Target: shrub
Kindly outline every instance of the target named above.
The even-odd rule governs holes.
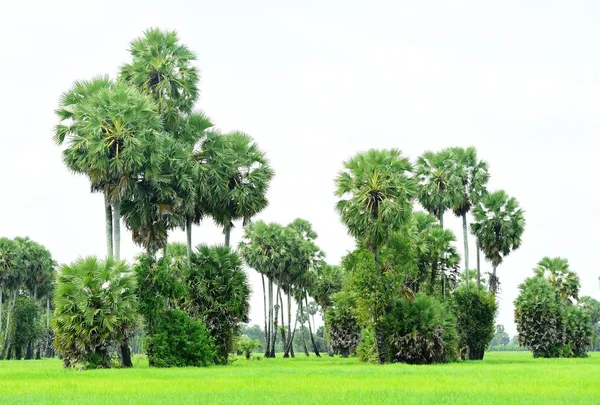
[[[529,348],[533,353],[534,357],[559,357],[564,344],[565,334],[562,303],[554,288],[549,281],[541,277],[527,278],[519,287],[520,294],[515,301],[515,317],[520,345]]]
[[[355,311],[356,304],[353,296],[346,292],[341,292],[334,295],[333,300],[333,307],[327,308],[326,318],[330,343],[334,351],[339,352],[344,357],[348,357],[350,353],[355,351],[361,336],[361,332],[356,318]]]
[[[115,261],[111,258],[101,261],[94,257],[82,258],[72,264],[62,266],[57,281],[57,286],[54,298],[55,307],[52,326],[55,333],[54,346],[62,356],[65,367],[73,367],[81,364],[88,368],[106,368],[111,366],[115,348],[123,343],[135,325],[136,315],[135,279],[124,262]]]
[[[498,307],[493,294],[488,292],[479,292],[474,289],[472,290],[460,289],[454,294],[453,300],[454,304],[454,310],[457,320],[456,328],[458,333],[458,341],[459,347],[468,347],[469,360],[482,360],[486,349],[490,341],[494,336],[494,321]]]
[[[401,299],[397,300],[395,304],[385,319],[386,331],[388,346],[392,350],[388,350],[392,361],[403,362],[411,364],[420,364],[443,363],[455,360],[457,356],[457,346],[456,319],[443,303],[432,297],[417,293],[415,300]]]
[[[357,354],[359,358],[362,362],[371,363],[379,363],[379,358],[378,351],[375,337],[375,333],[372,327],[362,329],[361,334],[361,340],[357,348]]]
[[[159,315],[155,322],[156,332],[148,337],[148,357],[150,366],[161,367],[207,366],[212,364],[216,354],[213,340],[203,323],[199,320],[193,319],[186,313],[180,310],[170,310]]]
[[[249,360],[253,351],[260,348],[261,346],[260,342],[256,340],[248,338],[247,336],[243,336],[239,339],[238,343],[238,347],[243,353],[246,359]]]
[[[566,340],[570,348],[572,357],[587,357],[587,348],[592,344],[592,329],[590,317],[588,313],[583,308],[574,306],[568,306],[566,312]]]

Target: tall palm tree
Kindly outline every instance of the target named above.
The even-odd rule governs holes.
[[[77,173],[84,173],[91,179],[92,191],[103,191],[106,201],[112,205],[112,226],[114,249],[114,255],[118,260],[120,256],[120,215],[121,200],[132,193],[136,180],[157,170],[150,167],[156,160],[155,144],[162,127],[155,103],[136,89],[122,83],[114,83],[102,76],[89,82],[76,82],[73,89],[62,97],[57,113],[62,122],[56,127],[55,140],[59,145],[67,141],[67,147],[63,152],[63,159],[69,169]],[[109,210],[105,208],[107,223],[107,247],[111,256],[111,244],[108,235]]]
[[[410,219],[412,208],[412,200],[416,194],[416,184],[410,176],[412,166],[409,160],[403,156],[399,150],[371,150],[361,153],[344,163],[345,169],[336,177],[336,196],[340,198],[336,206],[342,222],[346,225],[348,232],[371,251],[378,269],[375,270],[379,276],[383,276],[383,268],[379,262],[378,249],[389,239],[391,235]],[[378,307],[372,309],[372,317],[376,332],[379,360],[382,364],[386,358],[382,324],[379,320],[383,316],[382,302],[377,302]]]
[[[438,219],[442,228],[444,227],[444,214],[446,210],[453,208],[462,196],[462,186],[456,172],[455,168],[456,164],[451,150],[446,149],[436,153],[429,150],[417,159],[416,168],[416,176],[419,185],[418,192],[418,199],[423,208]]]
[[[489,283],[490,291],[497,292],[498,286],[498,280],[496,274],[497,267],[510,252],[520,247],[525,225],[524,211],[520,208],[516,199],[508,196],[503,190],[485,195],[473,210],[475,222],[471,226],[472,231],[478,239],[478,243],[486,258],[492,264],[493,272],[490,276]],[[480,280],[480,273],[476,278]]]
[[[468,230],[467,215],[473,206],[479,202],[487,192],[486,186],[489,179],[489,175],[487,162],[477,159],[477,151],[474,147],[462,148],[456,147],[450,149],[452,153],[455,164],[454,168],[456,173],[455,175],[459,178],[462,185],[462,198],[458,199],[453,207],[453,211],[455,215],[462,218],[464,245],[464,253],[465,273],[469,270]],[[469,277],[465,277],[465,281],[467,289],[469,288]],[[480,253],[478,248],[477,254]]]
[[[146,94],[150,95],[157,102],[159,114],[163,117],[166,131],[170,133],[174,132],[182,115],[190,113],[198,95],[198,85],[199,75],[198,70],[194,65],[197,56],[186,46],[179,43],[176,31],[162,31],[156,28],[152,28],[145,31],[143,36],[131,42],[130,51],[132,61],[121,68],[120,79],[139,88]]]
[[[120,346],[123,366],[131,367],[131,360],[123,348],[127,346],[127,340],[136,323],[137,315],[136,311],[135,278],[125,263],[109,258],[105,261],[101,261],[94,257],[79,258],[74,264],[62,266],[57,281],[57,289],[54,296],[55,308],[52,326],[55,332],[55,346],[63,358],[64,365],[73,367],[81,363],[104,367],[110,367],[110,346]]]
[[[222,187],[216,190],[217,194],[212,199],[211,215],[217,224],[224,228],[226,246],[230,246],[230,236],[234,221],[242,219],[244,227],[253,216],[262,211],[268,205],[267,192],[274,174],[265,155],[250,136],[241,132],[233,132],[225,135],[213,134],[209,135],[205,143],[205,156],[209,165],[220,167],[221,171],[218,178],[204,178],[203,184],[222,182]]]
[[[558,257],[551,258],[547,256],[539,261],[534,271],[537,276],[538,276],[547,278],[556,289],[558,294],[565,302],[570,303],[579,299],[578,295],[580,286],[580,281],[578,275],[574,272],[570,270],[568,260],[564,258]]]

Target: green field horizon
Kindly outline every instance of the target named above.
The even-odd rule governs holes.
[[[0,404],[289,404],[545,404],[600,404],[600,353],[595,352],[585,359],[533,359],[530,352],[490,352],[481,363],[474,361],[422,366],[399,364],[376,365],[360,363],[356,358],[306,357],[247,360],[241,357],[230,366],[215,366],[207,368],[181,368],[163,369],[149,368],[145,357],[136,357],[133,368],[79,371],[63,368],[60,359],[0,362]]]

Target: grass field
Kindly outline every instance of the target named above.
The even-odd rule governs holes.
[[[414,366],[395,364],[382,366],[361,364],[355,359],[301,357],[294,359],[245,360],[241,358],[232,365],[225,367],[170,369],[150,369],[143,358],[136,359],[136,368],[87,371],[64,370],[59,360],[23,361],[0,361],[0,404],[254,404],[385,404],[409,403],[414,404],[600,404],[600,353],[593,353],[587,359],[534,359],[526,352],[494,352],[486,354],[484,362],[471,362],[429,366]]]

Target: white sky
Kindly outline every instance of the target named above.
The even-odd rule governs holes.
[[[330,262],[335,263],[354,245],[334,210],[333,180],[345,159],[369,148],[398,148],[414,159],[426,149],[436,150],[450,146],[477,146],[480,157],[489,162],[491,173],[490,190],[501,188],[519,200],[526,213],[527,226],[522,247],[510,255],[498,270],[502,288],[499,319],[513,335],[513,301],[518,294],[517,285],[532,274],[532,267],[545,255],[567,257],[582,281],[582,294],[599,298],[597,257],[599,214],[597,135],[600,128],[599,2],[517,1],[488,2],[474,1],[435,2],[431,1],[167,1],[4,1],[0,2],[0,75],[5,93],[0,99],[0,236],[27,235],[48,247],[59,262],[69,262],[81,255],[105,255],[102,196],[90,194],[87,178],[72,176],[62,164],[60,149],[51,141],[58,98],[76,80],[104,73],[115,76],[119,66],[128,60],[128,43],[150,26],[177,30],[183,42],[196,52],[202,75],[199,105],[222,130],[240,129],[252,135],[267,153],[277,173],[269,194],[270,206],[258,218],[286,223],[300,216],[312,222]],[[194,244],[223,242],[221,232],[210,224],[194,229]],[[255,274],[252,321],[262,324],[262,294]],[[122,236],[122,255],[129,260],[139,251],[126,231]],[[459,236],[458,248],[462,252],[460,221],[448,215],[445,221]],[[241,230],[235,229],[231,241],[238,243]],[[185,241],[184,233],[178,232],[171,239]]]

